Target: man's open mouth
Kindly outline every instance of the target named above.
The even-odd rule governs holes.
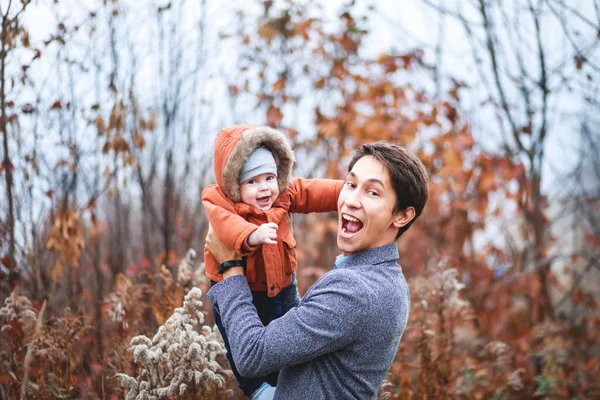
[[[349,238],[353,236],[362,229],[363,223],[357,218],[347,214],[341,214],[341,224],[342,222],[341,231],[342,235]]]

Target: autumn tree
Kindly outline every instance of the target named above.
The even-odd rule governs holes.
[[[0,246],[0,251],[6,254],[1,254],[2,263],[8,270],[10,286],[15,286],[18,275],[16,256],[16,235],[15,226],[16,222],[15,191],[15,175],[14,148],[9,145],[9,128],[11,128],[14,136],[19,138],[17,131],[18,124],[17,115],[14,109],[16,103],[12,97],[15,83],[12,72],[22,66],[24,73],[37,55],[34,51],[28,52],[29,60],[23,65],[15,65],[18,63],[12,61],[15,53],[21,53],[30,48],[29,34],[21,25],[22,14],[30,3],[29,1],[15,2],[10,1],[0,7],[1,28],[0,39],[0,128],[2,132],[2,140],[3,156],[0,165],[0,171],[4,172],[6,200],[7,200],[6,219],[1,228],[3,235],[8,238],[8,247]],[[24,84],[24,79],[19,83]],[[1,289],[0,294],[5,292]]]
[[[593,60],[598,51],[597,33],[600,26],[600,20],[592,14],[585,15],[585,9],[593,10],[594,5],[585,1],[581,10],[563,1],[512,1],[508,3],[478,1],[467,4],[424,0],[442,19],[450,20],[462,28],[472,57],[468,63],[473,66],[483,91],[473,94],[483,112],[496,120],[495,126],[481,126],[481,132],[499,139],[500,146],[497,152],[525,166],[525,173],[519,184],[526,189],[518,200],[519,213],[524,218],[518,251],[523,261],[518,269],[536,272],[543,295],[533,306],[537,320],[554,319],[555,315],[550,282],[552,260],[548,256],[554,240],[549,234],[551,221],[547,220],[548,189],[544,190],[543,182],[549,180],[547,165],[552,162],[547,157],[550,142],[569,129],[573,138],[577,137],[578,126],[556,119],[556,114],[568,118],[575,115],[564,111],[564,101],[585,103],[591,94],[589,83],[598,72],[598,66]],[[444,35],[442,31],[439,46],[444,47]],[[444,67],[436,64],[437,70]]]

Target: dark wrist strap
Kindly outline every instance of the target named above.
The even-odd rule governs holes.
[[[246,264],[246,257],[244,257],[240,260],[229,260],[222,263],[218,266],[218,270],[219,274],[223,274],[227,269],[234,267],[242,267],[244,268],[244,272],[245,274]]]

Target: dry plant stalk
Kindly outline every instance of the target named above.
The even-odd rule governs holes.
[[[41,324],[41,319],[45,310],[46,302],[40,312],[38,317],[32,308],[31,303],[25,296],[19,296],[18,288],[15,288],[11,293],[4,301],[5,305],[0,310],[0,323],[1,327],[0,332],[10,338],[12,335],[12,340],[2,340],[3,347],[0,360],[7,363],[5,366],[15,366],[20,364],[18,356],[21,346],[27,345],[27,352],[23,364],[23,379],[21,383],[21,398],[25,397],[29,379],[28,369],[33,357],[33,349],[31,345],[32,339],[39,335]],[[13,381],[18,383],[17,374],[19,369],[9,370]],[[3,360],[6,355],[8,360]]]
[[[16,321],[26,336],[32,334],[37,320],[37,317],[31,306],[31,302],[25,296],[19,296],[17,287],[15,288],[11,294],[4,300],[5,306],[0,309],[0,319],[7,323],[1,327],[1,332],[5,332],[13,329],[10,322]]]
[[[21,400],[25,399],[28,385],[29,381],[29,368],[34,357],[33,347],[30,342],[27,348],[24,364],[24,374],[21,386]],[[34,338],[39,337],[43,323],[42,322],[45,312],[47,304],[47,300],[44,300],[42,307],[38,315],[37,321],[34,334]]]
[[[126,400],[158,399],[167,397],[174,398],[214,398],[219,392],[223,394],[226,382],[232,375],[225,356],[226,351],[217,330],[202,325],[205,319],[202,313],[201,289],[193,288],[184,298],[183,307],[176,308],[173,314],[158,331],[152,340],[143,335],[132,338],[129,350],[134,356],[134,361],[140,365],[139,375],[134,377],[121,373],[115,375],[127,389]],[[196,329],[200,328],[201,333]]]

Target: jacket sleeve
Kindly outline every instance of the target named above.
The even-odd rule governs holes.
[[[354,342],[363,333],[363,326],[368,320],[369,308],[368,291],[357,288],[356,282],[349,275],[333,271],[320,278],[307,293],[298,307],[293,308],[281,317],[264,326],[259,319],[256,309],[252,303],[252,296],[244,276],[234,276],[217,283],[208,293],[208,297],[216,306],[228,336],[234,361],[241,375],[247,377],[258,377],[278,370],[282,368],[303,363],[328,353],[336,351]]]
[[[217,236],[230,248],[243,255],[248,255],[254,252],[259,246],[249,247],[245,241],[251,233],[259,227],[255,224],[252,224],[236,213],[234,203],[218,190],[214,184],[205,188],[202,192],[202,202],[206,212],[209,221]]]
[[[290,212],[295,213],[329,212],[337,210],[337,201],[344,182],[340,180],[324,179],[313,179],[295,178],[290,186],[291,204]]]

